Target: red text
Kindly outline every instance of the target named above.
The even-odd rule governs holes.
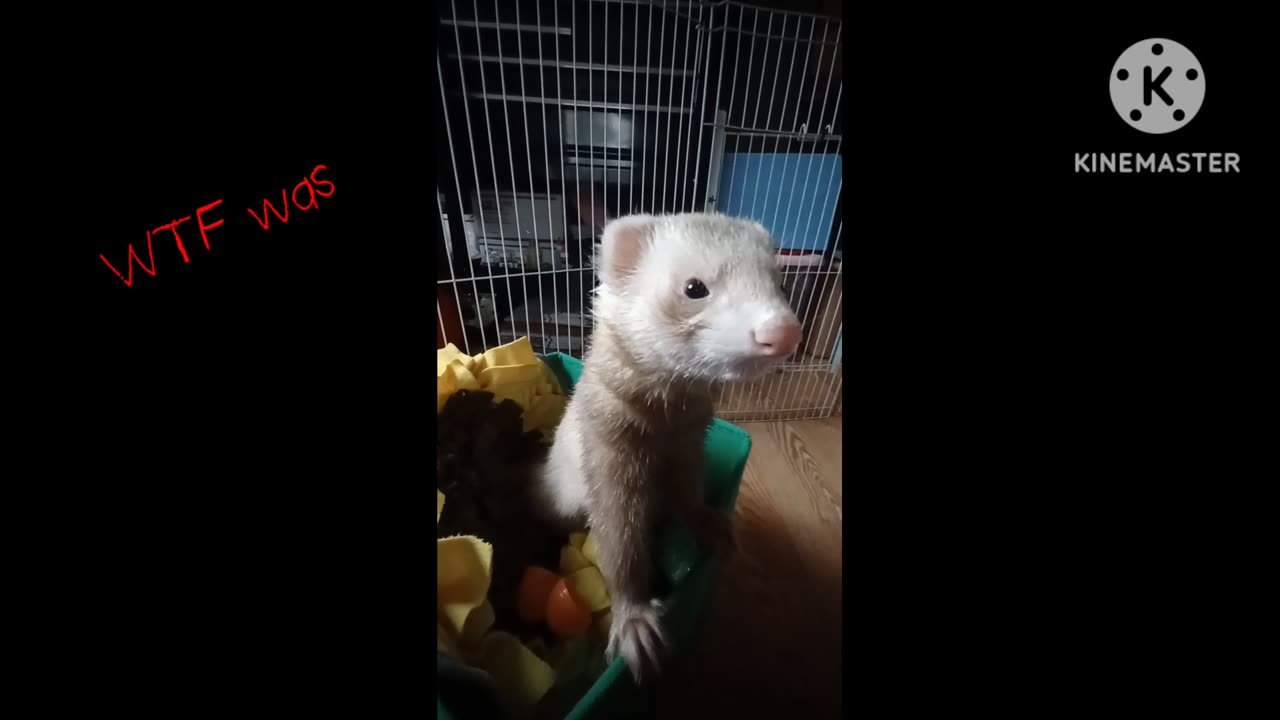
[[[269,230],[270,218],[272,214],[282,223],[287,223],[289,218],[289,202],[292,198],[293,205],[303,212],[319,208],[317,197],[329,197],[334,194],[335,188],[332,182],[318,179],[316,176],[319,171],[328,169],[323,165],[317,165],[310,174],[295,186],[290,194],[287,188],[282,190],[280,207],[283,209],[283,213],[272,204],[270,199],[264,198],[261,217],[251,208],[245,209],[264,230]],[[299,192],[306,189],[306,203],[299,202]],[[328,192],[323,192],[319,186],[328,186]]]
[[[177,248],[186,264],[191,262],[178,229],[180,225],[192,219],[189,215],[172,221],[146,233],[148,256],[150,266],[144,265],[134,250],[131,243],[128,247],[126,262],[126,275],[121,274],[104,255],[100,254],[100,258],[115,275],[128,287],[132,286],[132,269],[135,262],[145,272],[154,277],[157,273],[152,243],[153,235],[168,231],[172,232]],[[206,231],[220,226],[224,221],[219,220],[211,225],[205,225],[202,215],[224,201],[220,199],[197,210],[197,222],[206,250],[210,249]]]

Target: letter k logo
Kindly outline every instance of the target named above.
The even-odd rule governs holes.
[[[1167,106],[1173,106],[1173,100],[1167,92],[1162,87],[1164,82],[1172,72],[1172,67],[1165,67],[1158,77],[1153,82],[1152,77],[1152,67],[1148,65],[1144,67],[1144,83],[1143,87],[1144,97],[1144,105],[1150,106],[1152,102],[1152,95],[1153,93],[1159,96]]]
[[[1114,107],[1127,124],[1143,133],[1162,134],[1172,132],[1185,125],[1197,114],[1204,100],[1205,80],[1202,66],[1188,48],[1172,40],[1157,38],[1137,42],[1124,51],[1113,67],[1110,82],[1110,92]],[[1141,83],[1137,78],[1141,68]]]

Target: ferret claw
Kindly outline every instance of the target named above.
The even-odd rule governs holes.
[[[662,659],[670,649],[660,619],[664,607],[659,601],[654,600],[647,604],[614,607],[612,625],[606,656],[610,662],[618,656],[623,657],[637,685],[645,685],[660,675]]]

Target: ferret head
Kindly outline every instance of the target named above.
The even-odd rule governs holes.
[[[801,327],[782,290],[771,234],[759,223],[715,214],[683,214],[667,216],[635,215],[614,220],[605,228],[597,261],[601,280],[594,314],[637,361],[649,369],[702,380],[741,380],[758,376],[794,351],[800,341]]]

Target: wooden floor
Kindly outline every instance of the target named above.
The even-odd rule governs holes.
[[[826,419],[742,424],[752,437],[753,445],[734,516],[740,553],[728,563],[702,632],[688,656],[678,678],[672,678],[663,693],[658,718],[835,718],[841,716],[842,636],[842,477],[841,416]]]

